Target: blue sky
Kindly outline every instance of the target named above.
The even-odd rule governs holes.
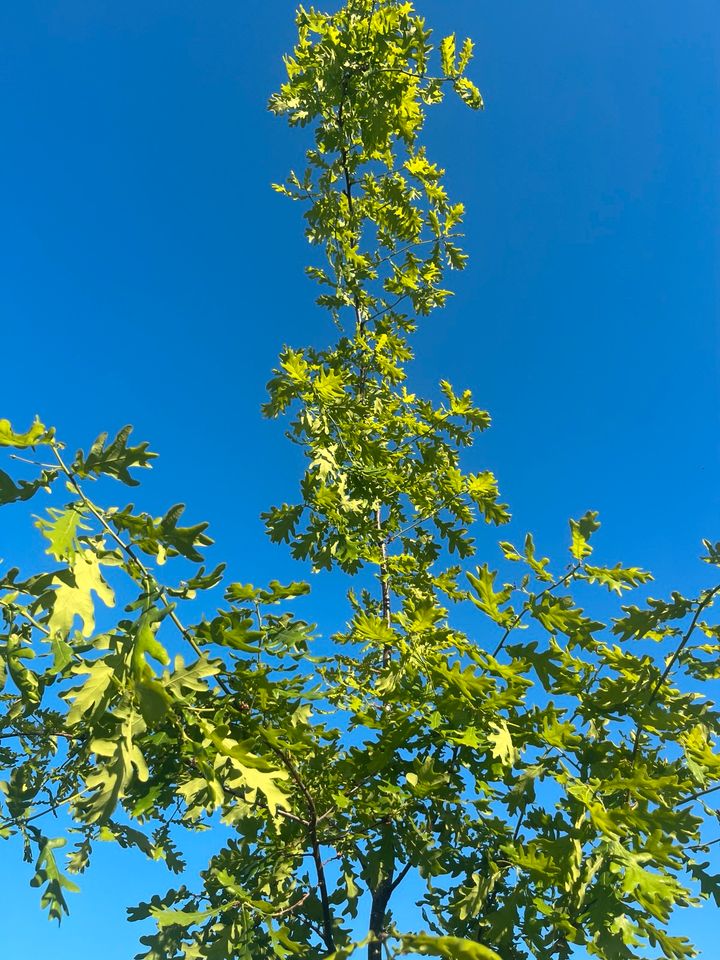
[[[719,449],[718,214],[720,20],[713,0],[548,1],[418,0],[437,32],[469,34],[478,42],[475,75],[488,106],[480,117],[452,105],[435,111],[428,127],[429,152],[447,168],[451,193],[467,205],[468,272],[454,278],[457,295],[446,310],[427,321],[418,337],[413,387],[430,391],[441,376],[473,391],[495,420],[474,456],[496,472],[515,517],[514,531],[533,530],[544,551],[557,555],[565,546],[567,516],[600,510],[602,556],[650,567],[657,576],[656,593],[705,583],[697,558],[701,536],[720,540]],[[22,427],[38,412],[74,448],[129,421],[162,455],[140,495],[150,513],[184,499],[192,518],[211,520],[219,557],[229,561],[235,579],[259,581],[296,574],[284,551],[264,542],[259,512],[294,494],[297,463],[278,426],[259,419],[267,377],[281,344],[326,343],[334,330],[313,305],[299,207],[270,192],[269,184],[300,164],[305,140],[265,112],[266,99],[281,79],[281,55],[293,42],[291,0],[249,3],[238,0],[12,0],[0,5],[1,151],[0,311],[3,355],[0,412]],[[108,852],[85,882],[71,919],[58,934],[40,915],[26,869],[1,846],[7,955],[89,960],[125,960],[134,953],[135,930],[123,927],[124,905],[166,883],[156,869]],[[712,959],[710,907],[683,920]],[[23,556],[31,540],[8,543],[0,526],[0,554]]]

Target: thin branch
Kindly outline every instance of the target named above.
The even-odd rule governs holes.
[[[167,611],[170,619],[198,656],[203,656],[203,651],[188,629],[182,624],[174,610],[174,606],[168,598],[164,590],[142,561],[132,546],[125,542],[107,520],[103,512],[92,503],[81,488],[74,473],[65,463],[61,455],[57,444],[53,442],[51,447],[59,465],[71,485],[84,504],[118,546],[139,570],[144,581],[153,587]],[[227,695],[231,695],[231,690],[223,683],[222,678],[218,678],[218,684]]]
[[[55,813],[61,807],[78,799],[87,793],[87,790],[80,790],[61,800],[57,799],[50,803],[43,809],[29,816],[23,817],[11,818],[0,820],[0,829],[16,826],[24,826],[51,813]]]
[[[373,266],[376,267],[380,266],[386,262],[391,261],[396,257],[417,247],[433,243],[442,243],[454,238],[463,236],[457,233],[453,233],[446,236],[435,236],[415,241],[403,247],[393,251],[389,254],[379,259],[373,260]]]
[[[396,879],[392,883],[390,888],[390,892],[393,893],[407,875],[412,867],[411,862],[408,862],[398,875]]]
[[[15,611],[22,616],[34,627],[46,636],[50,636],[50,630],[43,625],[38,621],[22,607],[12,603],[8,603],[4,598],[0,598],[0,604],[7,609],[11,611]]]
[[[575,574],[582,566],[582,562],[578,562],[562,577],[539,593],[532,598],[534,604],[545,596],[550,594],[573,578]],[[511,633],[520,623],[530,611],[531,606],[526,606],[514,619],[507,627],[500,641],[493,652],[491,657],[496,658],[504,646]]]
[[[291,913],[300,907],[309,897],[312,891],[308,890],[299,900],[285,908],[277,912],[270,914],[271,917],[276,918],[285,916]]]
[[[694,852],[703,851],[710,847],[720,843],[720,837],[704,843],[700,843],[689,847],[689,851]]]
[[[395,454],[410,444],[415,443],[429,436],[437,436],[440,431],[448,429],[439,423],[431,423],[426,425],[425,429],[420,432],[404,438],[392,451]],[[449,410],[441,410],[441,412],[433,411],[440,421],[448,421],[452,415]]]
[[[57,475],[56,471],[57,469],[55,464],[50,464],[20,456],[16,454],[9,454],[9,459],[50,470],[51,470]]]
[[[708,592],[698,604],[697,609],[687,630],[681,641],[662,674],[654,686],[648,699],[647,706],[650,706],[654,701],[660,688],[666,680],[680,655],[689,641],[692,634],[696,628],[699,617],[703,610],[711,604],[713,599],[720,591],[720,584]]]
[[[309,824],[307,821],[291,812],[284,809],[285,808],[277,807],[277,814],[283,817],[294,822],[298,823],[307,828]]]
[[[335,945],[332,913],[325,872],[317,830],[319,819],[314,799],[292,759],[265,734],[260,730],[261,735],[271,750],[281,761],[302,794],[305,800],[308,812],[308,820],[305,824],[310,842],[315,866],[321,903],[323,926],[323,940],[327,948],[332,953],[335,949]]]
[[[391,304],[371,315],[363,322],[366,323],[376,319],[385,314],[393,310],[404,300],[408,298],[409,294],[404,294],[398,298]]]
[[[30,732],[16,731],[14,732],[0,732],[0,740],[16,738],[21,739],[30,739],[37,738],[42,740],[46,740],[54,738],[62,738],[70,741],[82,739],[82,735],[75,735],[63,732],[55,732],[49,733],[46,731],[36,731]]]
[[[354,201],[352,191],[352,182],[349,170],[348,152],[347,145],[345,141],[344,118],[344,100],[345,90],[343,85],[343,97],[338,107],[337,121],[342,143],[340,150],[341,162],[345,184],[344,192],[348,203],[348,207],[351,223],[351,228],[355,231]],[[356,324],[358,328],[362,330],[364,323],[361,314],[358,295],[354,292],[353,300]]]
[[[678,801],[678,805],[684,805],[682,804],[693,802],[703,797],[718,791],[720,791],[720,784],[716,784],[716,785],[696,792],[682,800]]]
[[[400,68],[390,67],[376,67],[372,69],[376,72],[403,74],[422,81],[433,81],[443,83],[451,83],[455,78],[451,77],[437,76],[429,76],[426,74]]]
[[[714,598],[720,591],[720,583],[711,590],[707,591],[698,603],[697,608],[688,628],[670,659],[661,675],[653,686],[643,707],[643,713],[652,706],[660,689],[666,681],[678,659],[689,641],[696,627],[702,611],[711,604]],[[644,722],[640,719],[636,725],[633,741],[633,747],[630,760],[632,769],[634,768],[639,750],[641,738],[644,732]]]
[[[421,515],[414,521],[393,534],[387,537],[386,542],[389,543],[400,538],[402,538],[422,524],[436,518],[441,511],[449,508],[451,497],[456,496],[450,492],[447,497],[435,504],[430,512]]]

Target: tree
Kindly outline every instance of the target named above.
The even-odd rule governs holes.
[[[707,830],[718,814],[707,802],[720,785],[719,716],[704,689],[718,674],[719,627],[707,621],[720,583],[694,597],[644,598],[602,621],[580,607],[603,588],[619,596],[651,580],[641,568],[593,564],[591,538],[599,526],[594,512],[570,523],[570,565],[553,568],[528,535],[520,547],[501,540],[495,566],[474,564],[473,522],[501,525],[510,518],[491,472],[465,473],[461,454],[491,422],[469,394],[442,381],[438,400],[412,393],[407,374],[415,325],[446,301],[445,275],[466,265],[459,243],[463,206],[449,201],[440,171],[420,144],[425,111],[452,91],[474,109],[483,103],[467,72],[474,46],[443,38],[435,68],[430,33],[408,2],[351,0],[334,15],[298,10],[298,43],[270,109],[314,133],[305,171],[277,189],[306,206],[307,237],[319,257],[308,269],[339,336],[327,349],[285,349],[270,384],[265,414],[290,417],[289,436],[307,455],[298,502],[272,507],[265,516],[269,535],[314,569],[349,573],[348,622],[326,650],[313,641],[315,627],[289,611],[308,584],[225,584],[222,608],[197,622],[196,594],[219,586],[225,570],[205,568],[206,524],[183,526],[181,504],[157,519],[133,507],[103,506],[113,481],[132,486],[153,457],[146,444],[131,445],[129,427],[70,457],[53,431],[36,422],[24,435],[0,420],[0,445],[13,452],[0,480],[0,503],[31,502],[47,489],[56,499],[36,525],[48,544],[39,571],[1,571],[3,683],[0,758],[6,773],[1,831],[21,836],[48,914],[59,920],[98,839],[115,841],[182,870],[178,828],[215,829],[219,841],[197,890],[181,886],[130,910],[130,919],[155,918],[157,931],[143,939],[146,960],[350,956],[361,943],[370,959],[407,954],[477,960],[572,956],[576,945],[605,960],[640,957],[648,947],[677,960],[695,955],[690,942],[667,931],[672,910],[720,893],[705,852],[714,839]],[[405,889],[419,890],[416,934],[399,927],[392,910]],[[470,634],[454,625],[468,605],[479,612]],[[720,567],[720,546],[705,542],[705,562]],[[56,852],[71,838],[67,859]]]

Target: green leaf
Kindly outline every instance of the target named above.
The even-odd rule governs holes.
[[[720,908],[720,875],[708,873],[707,869],[711,864],[707,861],[700,863],[689,863],[688,869],[694,880],[699,883],[702,895],[706,898],[712,898],[716,906]]]
[[[112,509],[107,512],[107,517],[119,532],[127,532],[131,534],[133,543],[150,555],[158,558],[158,562],[162,564],[167,556],[182,556],[194,563],[200,563],[204,560],[199,548],[212,545],[213,541],[205,534],[208,524],[204,522],[186,527],[179,526],[178,522],[185,509],[184,504],[179,503],[172,506],[163,517],[154,519],[147,514],[135,514],[132,504],[121,510]],[[192,588],[193,580],[201,590],[213,584],[213,575],[207,580],[204,576],[204,568],[201,568],[196,577],[188,579],[188,589]]]
[[[357,616],[354,621],[354,626],[355,632],[360,639],[374,641],[385,644],[397,643],[397,635],[393,629],[389,627],[382,619],[374,615],[362,613]]]
[[[314,381],[314,388],[317,394],[324,403],[329,404],[337,403],[341,402],[344,396],[344,382],[342,377],[339,373],[330,370],[328,371],[321,371]]]
[[[505,721],[501,720],[498,722],[491,724],[490,732],[486,735],[491,747],[491,753],[495,757],[505,766],[512,766],[516,758],[516,753],[510,732]]]
[[[443,960],[501,960],[497,953],[475,941],[449,936],[432,936],[425,933],[415,935],[401,935],[402,954],[418,954],[443,958]]]
[[[455,89],[465,104],[471,108],[477,110],[483,109],[484,105],[483,97],[475,84],[466,77],[459,77],[454,82]]]
[[[177,925],[186,928],[201,924],[212,917],[216,917],[229,908],[223,905],[201,911],[194,911],[153,907],[150,911],[150,915],[156,922],[161,929]]]
[[[589,511],[579,520],[569,520],[570,525],[572,540],[570,551],[573,556],[578,560],[582,560],[593,552],[593,548],[589,544],[589,540],[592,534],[599,529],[600,525],[596,519],[598,515],[596,511]]]
[[[52,669],[53,673],[60,673],[71,663],[73,656],[72,648],[63,640],[56,636],[51,638],[51,646],[54,659]]]
[[[64,891],[79,893],[79,888],[60,871],[53,851],[63,847],[66,842],[64,838],[47,839],[43,838],[40,842],[38,856],[35,867],[35,873],[30,882],[33,887],[44,886],[41,901],[41,906],[48,911],[49,918],[60,921],[63,915],[69,914],[68,906],[64,895]]]
[[[255,588],[251,585],[235,583],[228,587],[225,595],[227,600],[232,603],[240,603],[248,601],[255,601],[263,605],[280,603],[280,601],[306,595],[310,592],[310,585],[305,582],[295,582],[285,585],[276,580],[272,580],[266,589]]]
[[[71,727],[84,719],[89,719],[102,706],[109,691],[115,672],[113,666],[104,659],[99,659],[91,664],[87,664],[78,672],[87,673],[88,677],[81,686],[73,688],[67,692],[66,697],[72,699],[72,705],[67,717],[67,722]]]
[[[260,515],[266,524],[270,539],[274,542],[289,542],[294,536],[297,525],[303,512],[303,505],[292,506],[284,504],[280,507],[275,507]]]
[[[30,500],[40,489],[49,492],[51,484],[57,475],[57,471],[43,470],[40,477],[32,481],[20,480],[16,484],[6,472],[0,470],[0,506],[7,504]]]
[[[21,449],[41,444],[48,444],[52,442],[53,431],[48,429],[36,418],[29,430],[24,433],[20,434],[13,431],[10,421],[6,419],[0,419],[0,446],[6,446]]]
[[[144,442],[134,447],[128,445],[128,439],[133,430],[130,424],[122,428],[111,442],[107,445],[108,433],[102,433],[94,442],[86,457],[80,450],[77,454],[72,468],[79,477],[86,477],[94,475],[104,475],[112,477],[130,486],[137,486],[139,481],[132,477],[129,471],[134,468],[146,468],[150,466],[150,461],[158,455],[148,450],[148,443]]]
[[[103,579],[100,570],[100,564],[97,556],[92,550],[82,550],[75,554],[67,580],[58,576],[53,581],[56,587],[48,625],[51,635],[68,636],[75,618],[79,617],[82,621],[82,633],[86,638],[92,635],[95,625],[93,593],[108,607],[113,607],[115,602],[113,591]]]
[[[49,541],[49,546],[45,552],[51,554],[56,560],[71,559],[75,554],[77,547],[77,534],[79,529],[90,529],[82,523],[83,509],[79,504],[71,504],[64,509],[48,508],[51,519],[36,518],[36,525]]]
[[[460,54],[458,69],[460,73],[464,72],[469,64],[473,56],[474,48],[475,44],[470,38],[466,38],[463,43]]]
[[[482,610],[493,620],[501,626],[506,627],[512,623],[515,617],[515,613],[511,607],[502,608],[510,599],[512,595],[512,587],[506,584],[500,591],[495,591],[494,584],[497,575],[497,571],[491,571],[486,564],[476,568],[476,574],[466,573],[467,578],[478,597],[471,597],[473,603]]]
[[[251,753],[238,743],[229,739],[224,739],[211,731],[210,739],[222,755],[231,758],[235,776],[228,782],[245,790],[247,801],[252,804],[256,801],[258,790],[263,794],[271,816],[276,822],[280,821],[279,808],[290,809],[288,795],[279,785],[277,781],[287,780],[289,776],[286,771],[276,769],[262,758]]]
[[[89,823],[104,822],[111,816],[133,782],[146,783],[150,775],[145,759],[135,737],[145,727],[138,715],[128,711],[124,717],[120,729],[115,733],[116,739],[96,738],[89,743],[89,750],[96,755],[96,764],[84,779],[90,796],[77,801],[77,808],[82,818]]]
[[[157,640],[156,631],[167,612],[167,609],[158,609],[153,606],[144,611],[134,628],[134,639],[132,657],[132,664],[133,670],[138,677],[146,677],[152,674],[146,657],[151,658],[166,667],[170,662],[170,658],[165,647]]]
[[[584,571],[590,583],[599,583],[605,586],[611,591],[621,595],[623,591],[632,589],[653,579],[651,574],[638,568],[623,568],[619,563],[611,568],[596,567],[585,564]]]
[[[441,64],[444,76],[451,77],[456,75],[457,71],[456,66],[456,39],[454,34],[442,38],[440,45]]]
[[[641,609],[633,605],[622,607],[625,616],[614,620],[613,633],[619,635],[623,641],[631,638],[640,639],[646,638],[658,641],[664,639],[666,625],[681,620],[689,614],[693,606],[693,602],[677,593],[673,593],[670,601],[658,600],[648,597],[647,608]]]

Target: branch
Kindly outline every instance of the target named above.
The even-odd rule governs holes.
[[[308,812],[308,819],[304,824],[307,830],[312,850],[312,854],[315,865],[321,904],[323,925],[323,933],[322,938],[328,950],[334,953],[335,947],[332,913],[325,872],[317,831],[319,819],[313,796],[305,783],[292,759],[265,734],[260,730],[261,735],[271,750],[282,763],[304,797]]]
[[[54,732],[40,731],[26,732],[18,731],[12,732],[0,732],[0,740],[13,738],[26,739],[38,738],[44,741],[55,738],[63,738],[70,741],[82,739],[82,735],[75,735],[58,731]]]
[[[53,471],[55,476],[57,476],[56,468],[56,464],[50,464],[20,456],[16,454],[9,454],[9,459],[10,459],[27,464],[36,466]]]
[[[281,762],[305,798],[309,816],[307,822],[301,821],[307,827],[316,869],[323,916],[323,939],[330,953],[335,950],[333,924],[326,879],[317,833],[318,816],[314,800],[290,757],[282,750],[260,729],[260,735],[270,749]],[[87,509],[92,513],[122,551],[136,566],[147,583],[153,586],[168,611],[168,615],[185,639],[200,657],[202,652],[197,642],[177,616],[163,589],[138,556],[133,547],[125,542],[108,522],[105,516],[87,497],[80,486],[75,475],[64,462],[57,445],[53,442],[52,449],[61,469]],[[218,685],[226,695],[232,696],[232,691],[222,678],[217,677]]]
[[[276,918],[282,917],[287,915],[299,908],[310,896],[311,890],[308,890],[299,900],[285,908],[277,912],[270,914],[271,917]]]
[[[279,807],[277,809],[277,814],[283,817],[294,822],[298,823],[307,828],[309,825],[307,821],[288,811],[283,808]]]
[[[107,520],[103,512],[92,503],[81,488],[73,471],[65,464],[60,453],[57,443],[53,441],[51,448],[62,471],[85,506],[93,515],[126,556],[132,561],[140,572],[145,583],[150,585],[157,593],[163,605],[168,612],[168,617],[173,623],[198,656],[203,656],[203,651],[188,629],[182,624],[174,610],[174,605],[168,598],[164,589],[142,561],[132,546],[125,542]],[[230,689],[219,676],[216,681],[226,695],[233,695]]]
[[[720,784],[715,785],[715,786],[698,791],[683,800],[678,801],[678,805],[682,805],[686,803],[692,802],[715,792],[720,791]]]
[[[565,575],[532,598],[532,602],[534,603],[540,600],[545,596],[550,594],[573,578],[575,574],[582,566],[582,562],[577,562]],[[504,646],[511,633],[520,623],[530,611],[531,607],[527,605],[515,618],[506,629],[500,641],[493,652],[491,657],[496,658]]]
[[[403,247],[393,251],[387,255],[373,261],[373,266],[376,267],[380,266],[386,262],[391,261],[396,257],[417,247],[433,243],[443,243],[453,238],[462,237],[462,234],[454,233],[450,233],[445,236],[434,236],[412,242]]]
[[[365,323],[374,320],[391,311],[403,301],[408,298],[409,294],[404,294],[399,297],[391,304],[371,315],[363,322]]]
[[[55,813],[61,807],[78,799],[87,793],[87,789],[75,792],[66,798],[54,800],[43,809],[29,816],[4,819],[0,821],[0,829],[3,829],[15,826],[20,827],[43,817],[50,813]]]
[[[390,892],[393,893],[397,888],[409,872],[412,866],[411,862],[408,862],[398,875],[396,879],[391,884]]]
[[[720,591],[720,583],[706,593],[698,603],[697,608],[688,628],[670,659],[661,675],[653,686],[643,707],[643,714],[654,702],[660,689],[664,684],[682,652],[689,641],[696,627],[702,611],[711,604],[714,598]],[[634,768],[639,750],[641,738],[644,732],[644,722],[640,719],[636,725],[631,756],[631,768]]]
[[[317,877],[317,886],[320,896],[323,923],[322,938],[329,952],[334,952],[335,948],[332,913],[320,843],[318,838],[317,827],[320,819],[317,814],[317,808],[312,795],[291,757],[273,742],[260,727],[259,734],[269,748],[282,764],[304,797],[309,815],[307,821],[280,807],[277,811],[279,815],[304,827],[307,832],[311,847],[311,852],[315,865]],[[237,797],[238,792],[223,785],[223,790]],[[299,906],[308,897],[306,896],[292,908]]]
[[[689,851],[694,852],[703,851],[710,847],[720,843],[720,837],[704,843],[700,843],[689,847]]]

